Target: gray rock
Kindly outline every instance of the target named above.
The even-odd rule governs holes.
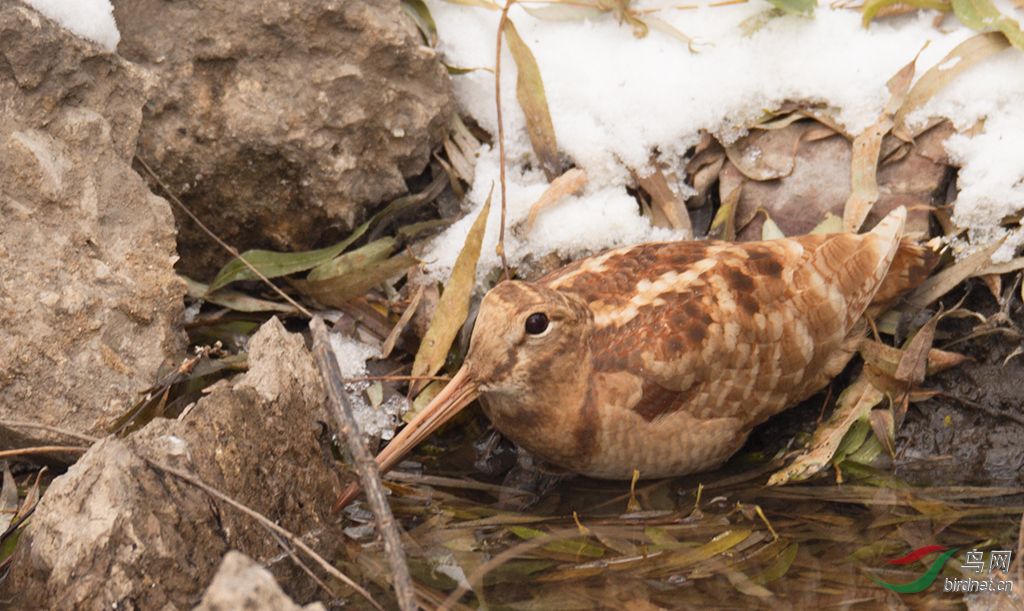
[[[367,208],[406,192],[405,179],[420,174],[443,136],[454,105],[449,80],[433,49],[423,45],[418,31],[397,0],[278,0],[228,3],[205,0],[114,0],[116,19],[122,34],[118,53],[153,70],[160,82],[145,111],[139,153],[210,227],[233,246],[297,250],[340,237],[364,216]],[[179,216],[181,269],[201,277],[210,275],[227,256],[190,222]]]
[[[19,543],[8,580],[0,584],[0,601],[15,596],[23,608],[188,609],[199,603],[203,586],[213,578],[218,560],[230,549],[240,550],[267,566],[292,597],[305,602],[323,595],[310,578],[291,562],[261,525],[191,485],[149,465],[142,457],[195,473],[200,479],[302,537],[304,541],[329,559],[342,552],[342,535],[330,513],[330,504],[341,489],[332,458],[319,441],[320,423],[326,418],[323,389],[310,354],[300,335],[290,334],[273,318],[250,340],[250,371],[234,379],[221,381],[181,420],[158,419],[124,439],[107,438],[94,446],[47,490]]]
[[[0,418],[31,419],[81,432],[100,434],[153,382],[162,363],[176,361],[185,344],[180,328],[184,286],[173,273],[175,233],[168,202],[151,194],[130,166],[148,84],[145,73],[122,59],[74,36],[18,1],[0,0],[0,249]],[[16,436],[0,428],[0,446],[51,440],[45,433]]]
[[[271,573],[244,554],[236,551],[230,551],[225,556],[213,580],[203,596],[202,601],[193,611],[230,611],[241,609],[256,611],[321,611],[325,608],[319,603],[314,603],[301,607],[295,604],[280,588]]]

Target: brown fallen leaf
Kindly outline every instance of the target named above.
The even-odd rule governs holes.
[[[417,352],[412,370],[412,376],[432,376],[438,372],[444,364],[451,346],[468,315],[470,302],[476,279],[476,269],[482,246],[488,216],[491,204],[492,190],[468,234],[465,243],[456,260],[449,280],[434,312],[434,316]],[[411,392],[416,393],[425,385],[423,379],[411,384]]]
[[[572,168],[553,180],[537,201],[532,204],[525,224],[527,232],[531,231],[540,212],[544,209],[556,203],[564,197],[578,193],[585,185],[587,181],[587,176],[584,170],[577,168]]]
[[[916,82],[907,95],[905,101],[894,116],[892,133],[903,140],[910,142],[923,130],[912,130],[906,123],[907,117],[922,106],[956,77],[981,61],[1009,47],[1009,42],[1000,32],[989,32],[972,37],[960,44],[948,53],[943,59],[930,69]]]
[[[693,230],[688,211],[685,204],[671,188],[667,178],[661,168],[655,166],[653,171],[643,176],[633,171],[633,177],[641,188],[650,196],[654,215],[654,225],[658,227],[668,227],[684,232],[684,239],[693,239]]]
[[[991,256],[1002,244],[1004,240],[999,240],[932,276],[918,287],[904,302],[906,306],[913,310],[922,309],[943,296],[963,281],[990,263]]]
[[[789,129],[761,130],[755,131],[724,148],[728,158],[737,169],[748,178],[757,181],[775,180],[789,175],[793,172],[796,156],[802,137],[810,126],[806,124],[792,124]]]
[[[533,149],[538,158],[539,164],[550,182],[560,175],[560,164],[556,137],[549,109],[544,86],[539,67],[532,52],[522,39],[511,20],[505,20],[503,30],[508,46],[517,66],[517,99],[525,115],[527,132]]]
[[[424,285],[419,285],[409,304],[406,308],[394,327],[385,340],[382,345],[380,358],[385,359],[390,355],[403,331],[415,313],[423,296],[425,289]]]
[[[807,479],[828,466],[849,429],[859,420],[867,418],[870,411],[885,398],[885,394],[871,383],[863,371],[860,376],[843,391],[838,400],[836,408],[829,420],[815,431],[810,446],[789,465],[773,474],[768,481],[769,486],[783,485],[792,481],[801,481]]]
[[[910,341],[906,344],[901,358],[894,374],[894,379],[913,385],[922,384],[926,375],[928,356],[932,346],[938,321],[942,318],[941,312],[930,318],[928,322],[920,328]]]
[[[364,267],[351,270],[344,274],[320,280],[288,280],[290,284],[305,295],[314,299],[324,305],[332,307],[341,307],[353,299],[361,296],[371,289],[400,274],[417,263],[416,258],[410,254],[404,253],[383,261],[371,263]]]
[[[719,191],[721,204],[713,220],[707,236],[710,239],[716,239],[730,241],[735,240],[736,236],[735,218],[745,179],[731,163],[724,167],[720,175]]]
[[[844,231],[855,233],[860,229],[872,207],[879,200],[879,190],[877,178],[879,157],[883,139],[893,126],[893,116],[903,105],[913,79],[917,56],[888,81],[887,86],[890,94],[890,98],[877,121],[854,139],[852,145],[851,193],[844,207],[843,218]]]

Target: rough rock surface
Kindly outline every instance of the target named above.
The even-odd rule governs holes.
[[[108,438],[98,443],[48,489],[19,544],[9,579],[1,585],[0,600],[15,595],[23,608],[97,608],[188,609],[199,602],[203,585],[209,583],[224,552],[239,549],[268,566],[294,597],[304,602],[320,595],[310,579],[290,562],[267,532],[253,520],[186,483],[149,465],[142,457],[192,472],[209,484],[303,537],[306,543],[331,558],[341,547],[340,529],[331,524],[330,503],[340,489],[332,461],[319,442],[320,423],[325,418],[323,389],[312,359],[300,336],[287,333],[275,318],[262,327],[250,342],[250,371],[236,379],[221,381],[180,421],[158,419],[124,439]]]
[[[115,16],[123,37],[118,49],[123,56],[152,69],[161,81],[145,110],[139,153],[201,218],[227,242],[239,248],[258,247],[293,250],[336,239],[364,215],[366,208],[406,192],[405,179],[421,173],[442,137],[454,105],[447,74],[432,48],[422,45],[420,34],[397,0],[278,0],[228,3],[205,0],[114,0]],[[192,222],[179,218],[181,269],[203,277],[211,274],[226,257]]]
[[[303,607],[296,605],[280,588],[271,573],[244,554],[236,551],[230,551],[225,556],[213,580],[203,596],[201,603],[193,611],[233,611],[239,609],[254,611],[321,611],[325,608],[319,603],[313,603]]]
[[[180,326],[184,286],[173,272],[175,233],[168,202],[151,194],[131,166],[147,84],[145,73],[118,57],[77,38],[18,1],[0,0],[0,347],[0,418],[31,419],[81,432],[99,434],[153,382],[162,363],[176,360],[185,343]],[[40,432],[18,437],[0,427],[0,447],[50,439]]]

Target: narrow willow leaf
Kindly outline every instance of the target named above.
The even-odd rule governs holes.
[[[816,0],[769,0],[770,4],[786,13],[796,15],[813,16],[817,4]]]
[[[3,478],[2,487],[0,487],[0,533],[5,532],[14,519],[18,509],[19,496],[16,482],[9,468],[7,461],[3,461]]]
[[[557,142],[539,67],[532,52],[522,39],[511,20],[506,20],[503,31],[517,68],[517,99],[524,113],[528,135],[533,149],[538,158],[540,166],[549,181],[553,181],[561,173]]]
[[[742,190],[742,181],[740,181],[721,198],[721,205],[713,220],[707,236],[710,239],[719,239],[729,241],[735,240],[735,217],[736,211]]]
[[[693,53],[697,53],[697,42],[692,38],[660,17],[651,15],[646,17],[642,20],[652,29],[658,31],[682,42],[687,45],[689,51]]]
[[[448,183],[447,177],[440,173],[424,191],[396,198],[383,209],[358,227],[344,240],[332,246],[316,250],[286,253],[262,250],[250,250],[240,255],[268,278],[275,278],[310,270],[332,259],[344,251],[373,227],[377,227],[385,223],[394,216],[436,198]],[[258,278],[241,260],[236,258],[224,266],[210,285],[208,291],[213,292],[232,282]]]
[[[684,201],[671,188],[667,178],[660,168],[656,166],[652,172],[643,176],[634,173],[634,178],[642,189],[650,196],[653,211],[657,213],[654,217],[654,226],[665,226],[683,232],[683,239],[693,239],[693,232],[691,220]]]
[[[597,558],[603,557],[605,553],[604,548],[579,538],[554,540],[542,548],[546,550],[561,554]],[[524,540],[530,540],[549,535],[543,531],[523,526],[512,526],[508,529],[518,537]]]
[[[537,201],[531,205],[526,222],[526,231],[532,230],[539,212],[566,197],[577,193],[586,185],[587,176],[584,170],[577,168],[572,168],[553,180]]]
[[[919,9],[926,9],[949,12],[952,8],[949,0],[866,0],[862,7],[862,25],[866,28],[875,17],[890,7],[899,6],[907,6]]]
[[[255,249],[244,252],[240,256],[267,278],[275,278],[308,270],[328,261],[342,252],[363,233],[358,229],[342,242],[322,249],[289,253]],[[208,290],[212,293],[233,282],[254,279],[258,277],[244,262],[237,258],[225,265],[210,284]]]
[[[353,251],[339,256],[314,268],[305,279],[310,281],[321,280],[343,275],[355,270],[365,268],[371,264],[386,259],[394,250],[397,243],[394,238],[382,238]]]
[[[758,575],[752,578],[753,581],[763,585],[774,581],[784,576],[792,565],[797,555],[799,547],[797,543],[793,543],[787,547]]]
[[[426,4],[421,0],[402,0],[402,7],[405,11],[413,20],[422,33],[425,42],[430,46],[435,46],[437,42],[437,26]]]
[[[892,133],[903,140],[910,142],[919,134],[907,126],[907,118],[915,111],[922,107],[936,94],[960,74],[979,62],[1008,48],[1009,44],[1005,36],[995,32],[973,36],[953,49],[938,63],[927,71],[913,86],[907,95],[904,103],[896,113]]]
[[[475,283],[477,262],[479,258],[485,233],[486,224],[491,205],[491,193],[485,203],[467,235],[466,241],[454,264],[451,276],[442,294],[435,310],[434,316],[417,352],[412,370],[412,376],[430,376],[436,374],[444,364],[450,349],[468,315],[470,302]],[[420,383],[414,383],[413,388],[418,390],[424,386]]]
[[[880,403],[885,397],[884,393],[873,386],[863,372],[839,397],[835,411],[828,421],[818,427],[814,434],[809,448],[788,466],[773,474],[768,481],[768,485],[774,486],[807,479],[828,465],[836,454],[851,428],[858,422],[866,418],[870,410]],[[850,445],[848,440],[845,445]]]
[[[240,312],[268,312],[297,313],[296,308],[290,304],[256,298],[242,292],[229,289],[221,289],[211,293],[206,285],[183,275],[178,275],[185,281],[188,295],[195,299],[199,299]]]
[[[1021,29],[1019,22],[1001,13],[991,0],[952,0],[952,7],[954,12],[963,23],[972,29],[980,31],[993,29],[1003,33],[1010,44],[1019,49],[1024,51],[1024,33]]]
[[[409,254],[403,253],[381,262],[368,263],[365,267],[353,269],[343,275],[335,276],[321,280],[291,280],[291,284],[302,293],[326,306],[340,307],[352,299],[362,296],[371,289],[396,276],[416,264],[416,258]]]
[[[525,4],[520,5],[523,10],[536,19],[548,21],[573,21],[577,22],[600,17],[608,11],[595,5],[591,6],[584,2],[573,4],[553,3],[537,6],[532,6]]]
[[[992,254],[1003,244],[1004,238],[993,243],[964,259],[930,277],[915,290],[910,296],[905,299],[905,304],[913,310],[924,308],[944,295],[972,275],[990,263]]]
[[[878,162],[883,139],[893,127],[895,114],[904,104],[914,76],[917,56],[887,82],[890,98],[877,121],[854,139],[852,145],[851,180],[851,193],[844,207],[843,220],[843,229],[856,234],[880,196],[877,180]]]

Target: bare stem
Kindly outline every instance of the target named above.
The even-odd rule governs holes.
[[[392,573],[392,581],[400,608],[404,611],[416,611],[418,607],[412,582],[397,526],[387,500],[377,463],[366,447],[344,388],[345,383],[336,359],[331,351],[326,327],[321,317],[317,316],[311,320],[310,327],[313,337],[313,353],[329,397],[330,410],[337,428],[345,438],[369,505],[375,516],[378,530],[381,534]]]
[[[502,262],[503,272],[506,280],[511,278],[505,251],[504,243],[506,223],[507,199],[506,172],[506,159],[505,140],[501,96],[501,67],[503,32],[505,25],[508,20],[508,12],[515,0],[507,0],[502,11],[498,26],[496,41],[495,82],[495,94],[496,114],[498,130],[501,208],[499,238],[497,250]]]

